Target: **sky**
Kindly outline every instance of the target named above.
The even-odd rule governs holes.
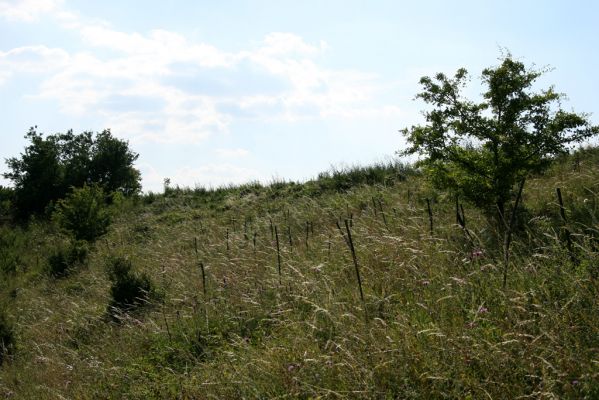
[[[540,87],[554,86],[569,97],[562,107],[588,113],[593,124],[599,123],[597,101],[599,86],[599,2],[589,1],[374,1],[331,0],[273,1],[166,1],[0,0],[0,160],[20,155],[27,143],[24,136],[32,125],[45,134],[110,130],[115,136],[128,141],[132,150],[140,154],[135,166],[141,171],[144,191],[162,191],[164,178],[170,178],[172,185],[213,187],[252,181],[307,180],[328,169],[389,160],[406,145],[398,130],[422,122],[423,103],[414,100],[420,76],[443,72],[450,74],[464,66],[473,76],[469,93],[477,97],[483,90],[478,79],[483,68],[496,65],[504,49],[529,66],[554,68],[539,80]],[[0,174],[7,171],[5,163],[0,161]],[[0,177],[0,184],[11,184]]]

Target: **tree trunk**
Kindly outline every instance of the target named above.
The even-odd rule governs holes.
[[[499,198],[496,202],[496,209],[497,214],[496,215],[498,228],[501,235],[503,233],[506,226],[507,222],[505,219],[505,200]]]

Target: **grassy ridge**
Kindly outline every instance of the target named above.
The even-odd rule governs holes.
[[[14,326],[15,347],[0,369],[0,394],[17,398],[467,398],[599,398],[599,285],[598,280],[599,152],[593,148],[562,159],[548,174],[529,180],[513,246],[506,290],[502,289],[503,254],[496,230],[476,209],[464,203],[467,233],[456,223],[455,200],[450,194],[433,191],[417,173],[399,164],[332,172],[304,184],[278,183],[266,187],[256,184],[214,190],[169,188],[165,193],[114,205],[115,221],[106,236],[94,244],[85,263],[62,279],[47,275],[46,257],[66,240],[52,224],[32,223],[27,229],[2,227],[2,304]],[[110,284],[106,270],[110,259],[120,256],[128,259],[137,272],[146,274],[159,294],[129,313],[109,314]],[[364,292],[361,300],[351,253],[339,229],[348,218]],[[563,190],[568,225],[561,220],[554,188]],[[573,255],[565,247],[565,226],[573,239]],[[433,221],[431,234],[425,198],[431,200]],[[277,254],[275,226],[279,241],[280,275]]]

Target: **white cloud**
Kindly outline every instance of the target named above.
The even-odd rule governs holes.
[[[241,184],[253,181],[257,181],[266,182],[265,176],[258,171],[250,168],[241,167],[230,163],[212,163],[194,167],[189,166],[177,169],[173,174],[165,175],[149,164],[143,164],[139,166],[143,177],[143,191],[149,191],[160,192],[163,188],[164,179],[168,177],[172,186],[189,187],[216,187],[229,184]]]
[[[234,159],[248,156],[251,153],[247,150],[242,148],[220,148],[215,150],[216,154],[220,157],[225,158],[232,158]]]
[[[36,46],[27,46],[15,48],[5,52],[0,51],[0,86],[16,74],[25,72],[30,73],[46,73],[54,71],[66,65],[69,61],[69,56],[67,52],[61,49],[50,48],[41,45]]]
[[[61,49],[55,48],[50,48],[40,45],[34,46],[25,46],[12,49],[6,52],[0,51],[0,68],[13,71],[42,72],[47,72],[66,65],[69,61],[69,56],[67,52]]]
[[[314,55],[324,50],[328,47],[324,41],[320,42],[319,46],[311,45],[307,43],[299,36],[292,33],[282,32],[274,32],[269,34],[264,38],[263,43],[259,51],[260,55],[275,56],[295,54],[308,55]]]
[[[62,0],[15,0],[17,1],[0,0],[0,17],[3,17],[9,20],[31,22],[38,20],[41,15],[48,14],[59,9],[63,2]]]
[[[198,143],[213,135],[227,133],[235,118],[248,118],[264,122],[332,118],[360,118],[398,115],[401,111],[392,105],[379,104],[377,96],[385,87],[376,75],[349,70],[332,70],[320,66],[317,59],[328,50],[325,42],[309,43],[294,33],[273,32],[249,49],[231,53],[206,43],[191,42],[181,34],[165,30],[153,30],[147,33],[118,31],[103,21],[90,21],[63,7],[61,1],[42,0],[11,3],[18,11],[8,11],[8,3],[0,1],[0,15],[19,15],[22,20],[32,20],[47,12],[64,28],[78,35],[87,48],[85,52],[69,53],[65,50],[40,46],[21,47],[0,53],[0,84],[23,72],[40,74],[44,80],[36,97],[56,101],[64,114],[101,117],[114,132],[135,141]]]

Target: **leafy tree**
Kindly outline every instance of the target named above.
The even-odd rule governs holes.
[[[14,185],[14,207],[19,217],[24,217],[45,211],[48,205],[65,196],[74,187],[81,187],[87,184],[98,184],[108,193],[117,191],[127,195],[136,194],[141,188],[139,171],[132,167],[138,156],[130,150],[127,142],[112,136],[110,130],[106,130],[94,136],[90,131],[75,135],[71,130],[63,134],[41,136],[33,126],[25,136],[30,142],[21,156],[7,159],[6,163],[10,171],[4,174],[5,178],[12,180]]]
[[[514,195],[516,183],[523,184],[527,174],[544,171],[556,155],[567,152],[570,145],[578,143],[599,133],[599,127],[589,124],[588,115],[564,111],[559,102],[565,96],[550,88],[536,92],[532,89],[534,84],[547,70],[535,70],[514,59],[507,53],[499,66],[487,68],[482,71],[482,81],[486,89],[480,103],[463,98],[462,91],[469,79],[466,69],[459,69],[452,79],[441,73],[419,80],[424,90],[415,97],[425,101],[433,109],[423,113],[427,124],[401,130],[410,145],[401,155],[418,154],[425,157],[419,162],[437,188],[452,189],[499,219],[503,221],[506,205]]]
[[[30,144],[20,158],[11,158],[6,160],[7,165],[11,172],[5,173],[4,177],[13,181],[15,189],[14,205],[20,217],[43,211],[49,203],[63,195],[63,178],[64,170],[60,162],[60,150],[55,137],[49,137],[45,139],[35,131],[35,128],[31,128],[24,138],[31,140]]]
[[[126,195],[136,194],[141,189],[140,180],[140,172],[136,169],[132,168],[133,163],[137,160],[138,154],[131,152],[127,142],[114,138],[111,134],[110,130],[105,130],[97,135],[96,140],[93,144],[89,169],[90,177],[91,181],[100,184],[106,192],[120,192]]]

